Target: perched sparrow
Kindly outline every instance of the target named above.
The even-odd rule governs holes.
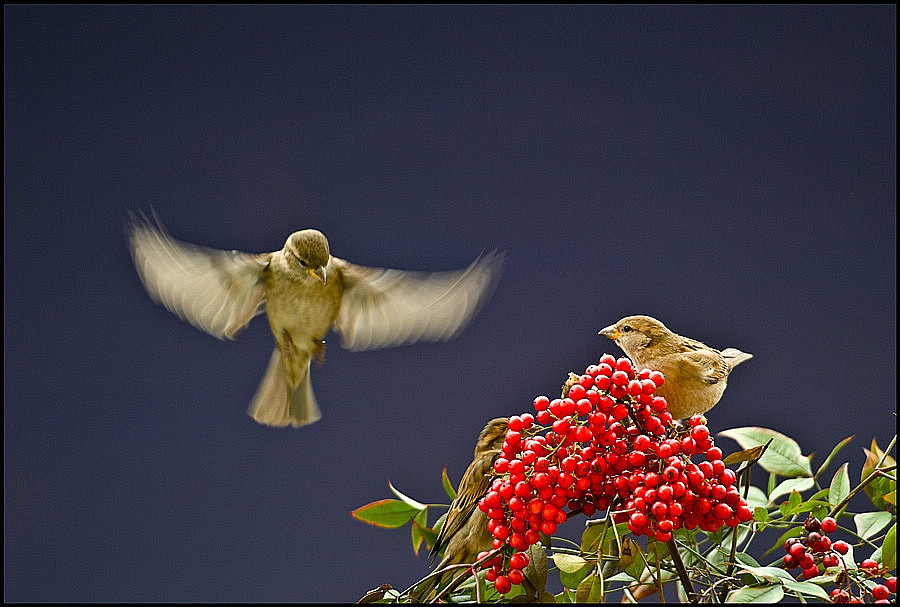
[[[659,321],[649,316],[629,316],[603,329],[598,333],[615,341],[637,367],[661,371],[665,377],[665,381],[656,392],[666,398],[669,411],[676,420],[710,410],[720,399],[726,387],[728,377],[732,369],[743,361],[750,359],[753,355],[731,348],[719,351],[700,342],[673,333]]]
[[[232,338],[265,308],[276,345],[265,375],[249,407],[249,414],[260,423],[276,426],[301,426],[315,422],[321,415],[310,384],[309,371],[311,356],[323,357],[325,334],[332,328],[341,335],[342,345],[352,350],[372,349],[416,342],[446,340],[457,335],[494,290],[503,256],[496,252],[480,257],[467,268],[459,271],[428,273],[365,267],[331,256],[327,239],[321,232],[311,229],[293,232],[280,251],[258,254],[218,250],[177,241],[145,219],[129,226],[128,235],[132,257],[143,284],[152,298],[183,319],[219,339]]]
[[[451,504],[442,527],[431,551],[432,560],[442,552],[444,556],[435,569],[441,569],[450,565],[475,562],[478,552],[492,550],[492,537],[487,528],[488,516],[477,507],[480,500],[487,492],[490,486],[489,473],[501,451],[507,430],[507,417],[491,419],[480,433],[474,451],[473,459],[462,476],[457,489],[457,496]],[[421,598],[432,589],[444,584],[459,573],[451,570],[434,582],[417,590]]]

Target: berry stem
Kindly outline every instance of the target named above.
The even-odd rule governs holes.
[[[690,602],[695,603],[700,599],[693,587],[690,577],[687,572],[682,560],[674,537],[671,537],[667,543],[672,560]]]

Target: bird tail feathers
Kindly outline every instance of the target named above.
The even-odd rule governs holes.
[[[724,357],[729,364],[732,369],[739,364],[753,357],[753,354],[746,353],[734,348],[727,348],[721,351],[722,356]]]
[[[265,374],[249,406],[248,413],[257,422],[267,425],[281,427],[288,426],[299,427],[311,424],[320,419],[321,413],[312,390],[308,362],[304,375],[295,389],[290,389],[285,371],[281,353],[277,347],[274,350]]]

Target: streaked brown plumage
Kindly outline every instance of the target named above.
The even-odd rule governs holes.
[[[718,403],[727,385],[728,376],[734,367],[746,360],[753,356],[731,347],[720,351],[695,340],[675,334],[665,327],[660,321],[648,316],[637,315],[626,317],[598,332],[615,341],[638,368],[647,368],[661,371],[665,377],[665,381],[656,392],[666,398],[669,410],[675,419],[683,419],[699,413],[705,413]]]
[[[433,273],[404,271],[360,266],[330,255],[328,241],[320,231],[309,229],[291,233],[280,251],[258,254],[219,250],[185,243],[171,238],[164,229],[145,220],[133,222],[128,229],[129,245],[137,271],[150,296],[187,322],[220,339],[232,339],[257,315],[265,309],[276,344],[266,372],[249,407],[249,414],[258,422],[275,426],[301,426],[315,422],[321,415],[309,381],[310,358],[323,356],[324,337],[331,328],[340,333],[343,346],[355,351],[426,341],[448,340],[458,334],[493,292],[502,263],[502,255],[496,252],[480,257],[464,270]]]
[[[450,505],[446,518],[431,552],[432,560],[440,554],[444,554],[435,571],[450,565],[475,562],[479,552],[492,550],[492,537],[487,528],[488,516],[478,508],[478,502],[488,491],[491,482],[489,474],[499,454],[507,431],[507,417],[491,419],[480,432],[471,462],[464,473],[458,485],[457,496]],[[459,575],[459,571],[451,571],[418,591],[423,594],[446,583],[455,576]]]

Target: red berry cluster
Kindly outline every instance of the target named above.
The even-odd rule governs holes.
[[[838,529],[837,521],[828,515],[821,520],[810,515],[804,523],[802,536],[787,539],[784,545],[786,554],[783,558],[783,564],[786,569],[800,568],[804,579],[809,579],[820,575],[819,564],[827,568],[844,564],[839,555],[847,555],[851,546],[843,540],[833,541],[828,536]],[[885,578],[884,584],[877,584],[870,590],[876,603],[887,603],[891,593],[896,593],[896,577]],[[831,591],[831,600],[836,603],[863,603],[862,597],[855,595],[850,587],[843,584]],[[867,576],[874,577],[879,574],[879,567],[877,562],[871,559],[864,559],[857,568]],[[849,584],[849,580],[846,575],[838,578]]]
[[[504,569],[504,555],[500,552],[493,558],[483,564],[482,568],[487,569],[485,576],[486,580],[493,583],[499,594],[506,594],[511,590],[512,586],[521,584],[524,580],[524,574],[523,569],[529,564],[530,560],[527,554],[523,552],[515,552],[509,558]],[[487,556],[488,552],[478,553],[478,561]]]
[[[693,416],[685,428],[674,425],[664,398],[654,393],[665,380],[661,372],[634,368],[630,360],[606,354],[579,376],[571,374],[562,398],[535,397],[533,413],[510,416],[502,452],[493,465],[494,481],[478,505],[489,517],[488,529],[505,558],[489,563],[497,592],[506,593],[519,579],[511,560],[540,540],[540,534],[552,535],[573,511],[579,510],[588,516],[614,506],[614,521],[627,523],[633,534],[653,536],[659,541],[669,541],[675,528],[698,528],[711,533],[726,524],[733,527],[752,518],[752,513],[735,485],[735,474],[722,463],[722,451],[714,446],[703,416]],[[696,464],[690,458],[696,455],[706,458]]]

